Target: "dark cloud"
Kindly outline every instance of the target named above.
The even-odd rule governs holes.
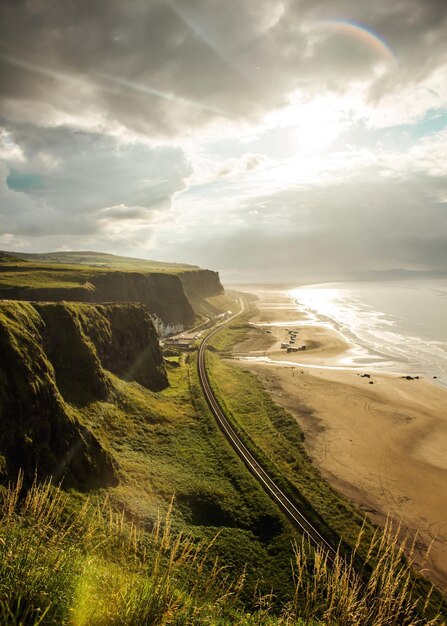
[[[14,100],[34,100],[48,102],[57,109],[74,111],[88,98],[89,107],[93,102],[105,114],[132,128],[157,134],[181,127],[198,125],[227,108],[232,112],[254,106],[253,81],[249,80],[240,66],[240,59],[232,56],[231,49],[241,38],[258,32],[259,21],[246,0],[236,6],[220,9],[214,2],[212,7],[203,3],[132,0],[124,3],[118,0],[105,0],[91,3],[50,0],[28,1],[3,5],[2,81],[5,97]],[[86,84],[84,91],[69,80],[75,77]],[[260,16],[266,4],[261,3],[259,9]]]
[[[189,196],[182,224],[174,224],[161,255],[175,248],[176,258],[229,269],[235,263],[264,275],[279,272],[296,276],[297,268],[328,275],[387,264],[440,268],[445,263],[445,205],[439,200],[447,197],[445,179],[428,173],[432,167],[426,157],[425,172],[407,170],[405,150],[395,149],[403,169],[387,167],[383,177],[379,167],[360,174],[355,162],[340,182],[308,184],[263,196],[260,170],[267,169],[267,159],[293,159],[293,144],[307,143],[305,119],[294,140],[290,126],[259,127],[259,143],[217,136],[229,121],[244,129],[287,103],[293,90],[301,89],[301,103],[312,105],[314,96],[323,96],[328,92],[352,94],[352,106],[362,110],[345,111],[349,131],[372,128],[365,118],[386,100],[379,124],[408,123],[434,106],[446,106],[436,95],[436,84],[425,81],[447,65],[447,2],[443,0],[378,0],[369,3],[356,0],[107,0],[1,0],[0,101],[4,129],[0,195],[1,243],[23,237],[39,246],[56,242],[58,246],[90,241],[89,247],[101,247],[104,241],[117,242],[121,251],[138,253],[169,212],[173,195],[183,189],[192,168],[182,148],[166,146],[189,145],[184,138],[212,122],[221,121],[195,148],[195,163],[205,163],[197,178],[203,185]],[[396,56],[393,62],[379,48],[332,25],[340,21],[353,20],[378,33]],[[188,210],[208,199],[211,206],[202,212],[206,230],[198,228],[191,237]],[[238,209],[228,214],[239,175],[250,180],[241,192]],[[213,212],[222,214],[218,232],[211,232]],[[310,133],[318,135],[318,110],[315,121],[309,115]],[[413,110],[409,92],[425,101]],[[361,105],[367,92],[371,109]]]
[[[155,135],[188,130],[217,117],[250,118],[284,102],[293,89],[301,87],[309,91],[327,88],[342,90],[359,78],[370,82],[374,98],[396,90],[396,85],[415,80],[434,70],[445,57],[447,5],[444,1],[401,0],[390,4],[387,0],[368,3],[351,0],[291,0],[287,3],[271,0],[231,0],[219,3],[200,0],[98,0],[91,2],[48,0],[29,0],[18,2],[3,2],[1,60],[3,104],[11,116],[20,114],[20,107],[32,102],[50,108],[40,115],[61,111],[72,114],[100,112],[103,117],[137,130]],[[396,53],[400,70],[390,67],[384,78],[376,78],[372,70],[377,58],[375,51],[351,37],[321,27],[321,21],[329,19],[356,19],[380,33]]]

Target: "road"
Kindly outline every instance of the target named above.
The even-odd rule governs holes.
[[[322,548],[327,554],[330,561],[334,562],[335,550],[306,518],[305,515],[301,512],[268,474],[248,449],[221,408],[214,394],[210,384],[206,364],[206,355],[208,342],[215,334],[245,311],[245,303],[241,300],[241,310],[218,326],[201,341],[198,351],[198,373],[203,392],[209,407],[222,431],[237,454],[242,460],[267,493],[300,531],[306,535],[314,546]]]

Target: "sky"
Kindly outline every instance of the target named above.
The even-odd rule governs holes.
[[[358,272],[389,270],[447,271],[447,1],[435,0],[185,0],[1,0],[0,85],[0,249],[30,252],[62,250],[93,250],[159,260],[186,262],[218,270],[224,282],[343,280]]]

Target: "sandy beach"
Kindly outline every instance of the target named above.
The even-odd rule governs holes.
[[[295,416],[304,432],[307,450],[322,473],[336,489],[348,497],[376,523],[383,526],[389,514],[396,523],[402,522],[402,534],[417,535],[417,556],[421,564],[427,548],[432,545],[425,573],[439,588],[447,589],[447,390],[426,379],[406,380],[398,373],[386,373],[368,369],[366,357],[362,367],[352,367],[352,362],[362,362],[362,349],[351,344],[338,332],[329,326],[310,320],[284,292],[246,289],[260,298],[256,305],[258,312],[251,320],[253,327],[247,339],[235,347],[234,356],[243,359],[235,361],[239,366],[256,373],[275,401]],[[293,347],[306,346],[306,350],[288,353],[280,345],[289,341],[297,330]],[[300,412],[299,405],[309,407],[312,411]]]

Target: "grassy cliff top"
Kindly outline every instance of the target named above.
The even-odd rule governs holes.
[[[188,271],[196,271],[200,269],[198,266],[117,256],[112,254],[84,251],[55,252],[36,254],[9,252],[0,251],[0,288],[18,287],[41,288],[68,288],[84,286],[93,275],[110,271],[179,274]]]
[[[135,271],[165,272],[174,273],[199,269],[198,266],[187,264],[159,261],[120,256],[112,254],[88,251],[73,251],[38,253],[24,253],[4,251],[0,251],[0,263],[19,263],[58,265],[91,267],[105,269]]]

